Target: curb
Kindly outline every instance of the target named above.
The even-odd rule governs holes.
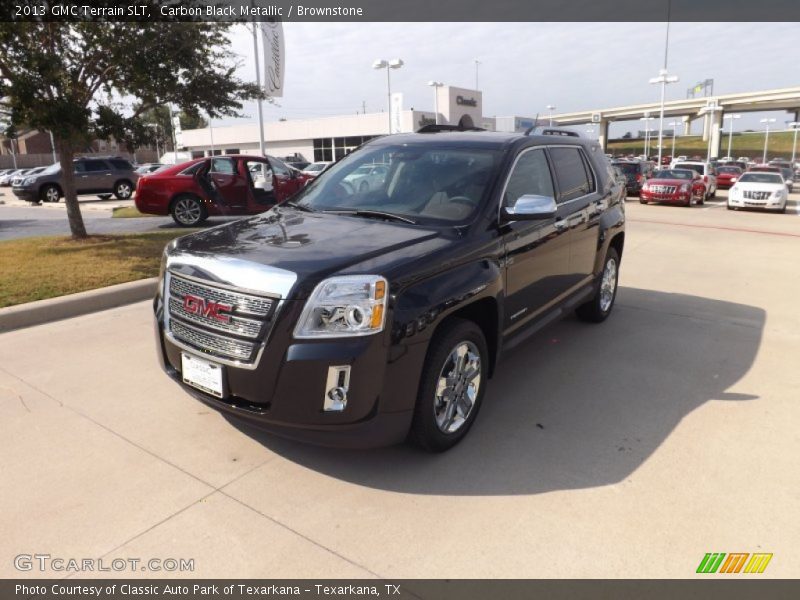
[[[155,277],[92,290],[0,309],[0,333],[69,318],[154,298],[158,278]]]

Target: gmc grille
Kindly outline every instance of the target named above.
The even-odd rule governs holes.
[[[168,328],[174,339],[201,353],[222,359],[240,362],[252,363],[269,330],[279,299],[224,289],[210,284],[204,284],[169,273],[167,297],[165,304]],[[196,297],[207,303],[223,303],[232,307],[230,311],[226,310],[221,318],[203,310],[188,310],[184,300],[187,295]]]

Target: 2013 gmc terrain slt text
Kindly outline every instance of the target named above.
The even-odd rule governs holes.
[[[624,242],[624,193],[598,144],[553,128],[536,135],[440,131],[389,136],[373,140],[334,165],[287,202],[259,215],[179,238],[165,248],[159,287],[154,303],[159,355],[166,372],[205,403],[282,435],[329,445],[368,447],[397,443],[409,438],[430,451],[444,451],[463,439],[477,416],[490,378],[501,353],[546,323],[574,309],[584,321],[602,322],[613,309]],[[368,187],[355,185],[350,174],[364,166],[384,165],[385,176]]]

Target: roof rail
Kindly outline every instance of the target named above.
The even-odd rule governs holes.
[[[576,137],[580,138],[583,137],[580,133],[570,129],[559,127],[554,127],[534,126],[527,129],[524,134],[525,136],[534,135],[550,135],[555,136]]]
[[[458,125],[430,124],[424,126],[417,130],[417,133],[428,133],[451,132],[481,131],[485,131],[485,129],[476,127],[465,127]]]

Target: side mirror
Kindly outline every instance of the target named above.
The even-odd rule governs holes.
[[[503,208],[504,221],[507,222],[523,220],[543,220],[556,217],[557,207],[554,197],[531,194],[519,197],[514,204]]]

